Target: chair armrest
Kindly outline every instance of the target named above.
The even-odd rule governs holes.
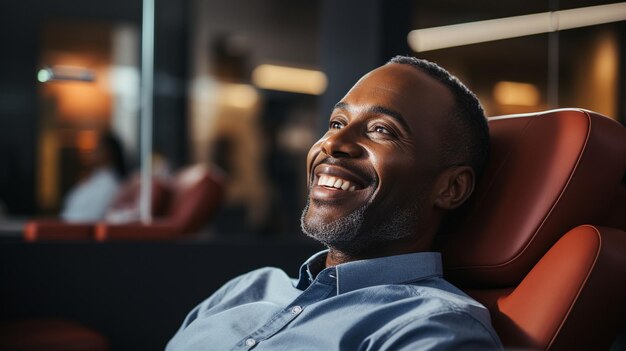
[[[75,240],[89,240],[93,239],[94,229],[94,223],[72,223],[56,220],[34,220],[26,223],[23,234],[23,238],[27,241],[31,242],[38,241],[53,241],[60,240],[64,241]]]
[[[167,221],[157,222],[147,224],[138,223],[118,224],[98,223],[95,227],[95,239],[98,241],[154,241],[171,240],[179,238],[183,233],[182,227],[174,223]]]

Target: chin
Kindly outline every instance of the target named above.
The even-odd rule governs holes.
[[[322,243],[329,248],[354,256],[375,255],[375,252],[383,251],[399,243],[413,240],[417,241],[417,224],[421,218],[418,206],[407,208],[398,208],[391,211],[386,211],[386,215],[371,217],[368,204],[364,205],[345,216],[331,221],[325,221],[321,218],[326,218],[312,211],[307,202],[307,207],[304,209],[301,222],[303,232],[308,236]]]

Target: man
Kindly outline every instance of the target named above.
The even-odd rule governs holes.
[[[396,57],[387,64],[365,75],[335,107],[331,114],[327,133],[311,148],[307,159],[309,192],[307,204],[302,216],[303,232],[327,245],[328,250],[315,255],[301,266],[299,279],[293,281],[280,269],[265,268],[235,278],[193,310],[168,345],[168,350],[474,350],[502,348],[500,342],[491,326],[487,310],[442,278],[440,254],[428,251],[446,212],[460,206],[472,193],[476,177],[485,165],[488,148],[488,132],[483,110],[475,96],[445,70],[429,62],[408,57]]]

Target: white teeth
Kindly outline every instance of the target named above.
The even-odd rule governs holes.
[[[325,185],[328,186],[333,187],[335,182],[336,182],[336,178],[334,177],[329,177]]]
[[[322,186],[332,187],[338,189],[346,191],[356,191],[356,186],[351,184],[351,182],[343,179],[325,175],[320,175],[318,181],[317,185]]]
[[[318,181],[318,185],[326,185],[326,181],[328,180],[328,176],[323,175],[321,176],[320,177]]]

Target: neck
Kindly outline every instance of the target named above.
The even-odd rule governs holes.
[[[329,252],[326,258],[326,267],[331,267],[336,265],[353,261],[405,254],[430,251],[432,247],[433,236],[427,235],[418,237],[413,236],[393,241],[378,243],[374,244],[371,248],[354,253],[338,248],[329,247]]]

